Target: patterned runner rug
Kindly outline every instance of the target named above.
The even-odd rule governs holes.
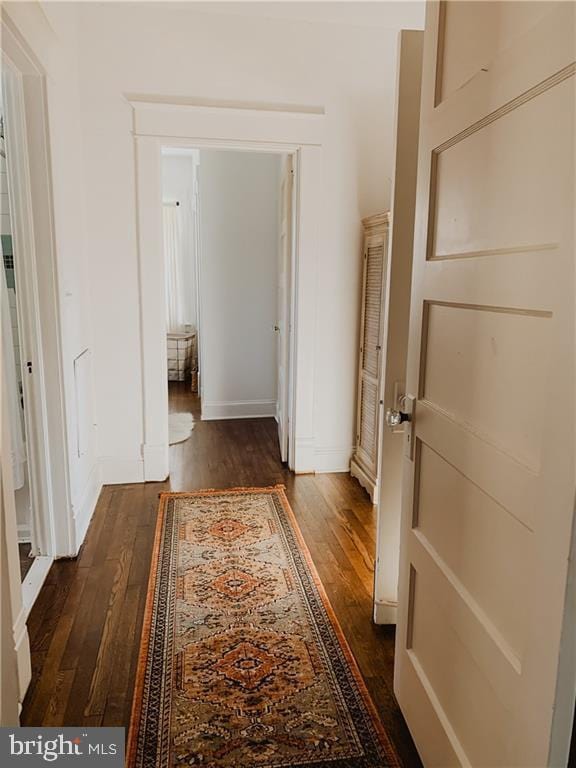
[[[162,494],[159,514],[137,676],[128,749],[128,765],[132,768],[160,768],[185,765],[206,768],[380,768],[399,765],[318,577],[282,487]]]

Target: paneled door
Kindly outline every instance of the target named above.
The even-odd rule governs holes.
[[[565,621],[572,589],[568,574],[575,496],[574,258],[575,24],[573,3],[447,2],[429,4],[426,21],[407,391],[414,405],[404,442],[400,590],[395,679],[396,694],[425,765],[495,767],[565,765],[575,684],[571,647],[574,621]]]

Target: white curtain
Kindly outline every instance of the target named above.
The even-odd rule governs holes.
[[[0,245],[1,272],[0,283],[1,329],[2,361],[1,365],[4,377],[3,385],[6,396],[12,446],[11,457],[14,490],[22,488],[25,482],[25,474],[26,454],[23,430],[22,417],[14,350],[14,343],[8,291],[4,267],[2,250]]]
[[[185,282],[183,271],[183,249],[182,226],[180,216],[180,207],[173,204],[163,204],[163,221],[164,249],[166,276],[166,294],[167,328],[168,332],[181,332],[186,321],[185,314],[185,300],[184,296]]]

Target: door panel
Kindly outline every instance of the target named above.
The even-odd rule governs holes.
[[[383,317],[387,255],[387,233],[382,232],[368,234],[365,244],[363,278],[358,408],[356,457],[374,478],[378,476],[378,443],[381,433],[381,355],[383,336]]]
[[[365,373],[373,378],[378,378],[379,370],[381,333],[382,291],[382,277],[385,257],[383,245],[379,244],[369,245],[367,249],[366,266],[364,311],[362,341],[362,368]]]
[[[575,83],[574,4],[451,3],[429,5],[426,27],[407,392],[417,397],[413,423],[414,451],[406,447],[404,462],[399,619],[397,636],[395,691],[426,766],[546,766],[550,751],[573,515],[575,447],[574,388],[574,93]]]
[[[439,54],[438,103],[444,100],[484,68],[488,68],[496,56],[550,11],[549,2],[496,2],[490,0],[486,2],[468,2],[465,7],[462,2],[450,2],[442,3],[444,44]]]
[[[537,409],[545,396],[546,371],[549,347],[553,343],[549,314],[532,314],[526,311],[518,313],[510,309],[461,305],[446,305],[431,303],[427,307],[421,395],[427,402],[528,468],[538,472],[540,461],[541,428],[544,412]],[[533,355],[542,363],[535,371]],[[525,393],[521,399],[516,396],[521,389]]]
[[[378,403],[378,393],[377,382],[365,377],[361,383],[360,416],[358,448],[362,451],[369,461],[369,467],[374,465],[377,447],[379,406]]]
[[[450,595],[442,595],[443,599],[438,599],[438,585],[435,578],[420,570],[414,572],[414,607],[411,656],[421,676],[426,677],[452,727],[458,735],[460,741],[466,743],[466,753],[471,764],[484,767],[507,764],[506,735],[508,730],[502,727],[508,716],[506,705],[499,697],[495,696],[491,683],[478,664],[479,650],[472,648],[466,638],[467,633],[474,630],[461,608],[448,599]]]
[[[447,570],[457,574],[462,588],[476,605],[478,611],[490,617],[495,631],[499,633],[517,657],[521,657],[526,626],[526,607],[515,599],[522,589],[529,575],[528,565],[531,555],[531,531],[466,476],[429,447],[421,442],[418,460],[419,475],[416,491],[417,520],[416,527],[420,539]]]
[[[565,93],[573,87],[571,81],[566,81],[535,99],[529,101],[446,149],[434,154],[435,166],[432,183],[437,208],[431,222],[434,230],[431,258],[453,258],[474,255],[505,255],[509,250],[515,251],[554,248],[561,210],[554,204],[564,178],[565,160],[562,149],[566,147],[573,127],[570,100]],[[544,197],[534,191],[543,187],[553,193]],[[515,141],[516,136],[523,136],[523,141]]]

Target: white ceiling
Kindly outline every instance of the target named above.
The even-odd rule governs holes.
[[[274,19],[365,26],[395,29],[424,29],[425,5],[424,0],[396,0],[392,1],[378,0],[367,1],[359,0],[338,1],[332,0],[294,0],[275,2],[267,0],[247,2],[243,0],[212,0],[201,2],[189,2],[190,5],[204,12],[231,14]]]

